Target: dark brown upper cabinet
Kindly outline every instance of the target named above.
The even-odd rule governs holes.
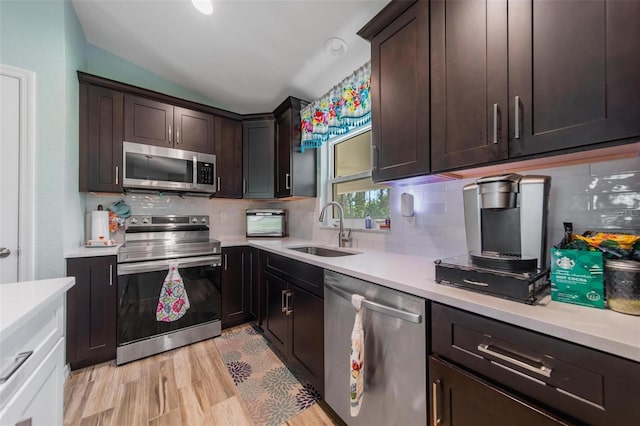
[[[276,123],[275,154],[275,194],[276,198],[295,196],[316,197],[316,149],[310,149],[300,152],[301,138],[301,118],[300,111],[309,103],[293,97],[288,97],[274,112]]]
[[[242,198],[242,182],[243,170],[242,137],[243,127],[241,121],[218,116],[215,116],[214,125],[215,143],[214,141],[217,168],[216,197],[231,198]]]
[[[260,116],[255,119],[243,121],[243,198],[269,199],[274,198],[274,157],[275,147],[274,143],[275,135],[275,123],[272,117],[264,117]]]
[[[508,143],[507,26],[507,1],[458,1],[432,0],[431,8],[431,165],[434,172],[508,159]]]
[[[458,169],[511,159],[564,153],[587,147],[603,147],[632,141],[640,135],[640,50],[640,28],[634,24],[640,17],[640,3],[635,1],[596,0],[570,2],[537,0],[469,1],[433,0],[431,4],[431,133],[432,167],[433,172]]]
[[[357,33],[371,42],[371,91],[372,113],[372,146],[373,154],[372,177],[375,182],[385,181],[428,174],[430,170],[429,53],[429,5],[427,1],[406,2],[394,1],[386,7],[364,27]]]
[[[519,1],[509,1],[509,88],[510,156],[514,157],[573,148],[604,142],[619,141],[640,135],[640,5],[639,1],[596,0],[586,1]]]
[[[80,140],[79,149],[79,191],[112,192],[122,192],[122,164],[123,156],[122,152],[123,118],[123,93],[105,88],[88,84],[80,84],[79,98],[80,102],[79,115],[79,136]]]
[[[124,100],[124,137],[125,141],[213,154],[214,150],[214,115],[175,106],[150,99],[126,94]]]

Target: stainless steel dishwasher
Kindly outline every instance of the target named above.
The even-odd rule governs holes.
[[[325,399],[331,408],[349,425],[401,425],[406,426],[427,424],[426,320],[426,301],[421,298],[330,271],[325,271],[324,313]],[[358,417],[351,417],[349,405],[349,377],[350,373],[349,358],[350,339],[355,317],[355,310],[350,302],[353,293],[364,296],[366,300],[362,303],[363,325],[365,334],[364,369],[364,397]]]

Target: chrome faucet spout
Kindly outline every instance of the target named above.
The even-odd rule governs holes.
[[[344,210],[342,206],[337,202],[333,201],[326,204],[321,210],[319,218],[319,221],[323,223],[325,212],[329,206],[336,206],[339,210],[339,239],[338,237],[339,243],[339,247],[345,247],[346,242],[347,243],[351,244],[351,238],[349,230],[349,235],[345,235],[344,228]]]

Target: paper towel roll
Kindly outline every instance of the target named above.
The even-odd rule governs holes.
[[[91,227],[91,240],[105,240],[109,239],[109,211],[91,211],[91,218],[92,222]]]

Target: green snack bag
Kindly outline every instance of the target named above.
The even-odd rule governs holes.
[[[586,251],[551,248],[551,294],[552,300],[599,308],[605,308],[605,303],[603,277],[603,254],[599,251]]]

